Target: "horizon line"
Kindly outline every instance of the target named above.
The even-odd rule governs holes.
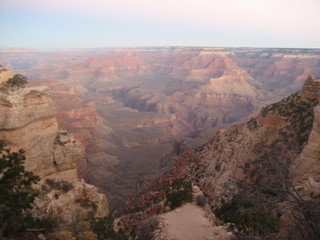
[[[96,47],[73,47],[67,48],[69,47],[57,48],[43,48],[21,47],[0,47],[0,53],[3,52],[7,52],[2,50],[21,50],[38,51],[42,52],[43,51],[57,51],[88,50],[111,49],[119,49],[140,48],[151,48],[149,49],[156,48],[197,48],[228,49],[287,49],[316,50],[320,50],[320,47],[249,47],[245,46],[229,47],[218,46],[198,45],[189,45],[191,46],[183,45],[155,45],[151,46],[145,45],[147,46],[118,46]]]

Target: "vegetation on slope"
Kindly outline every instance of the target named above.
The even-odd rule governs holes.
[[[31,172],[25,170],[24,163],[26,158],[23,150],[21,149],[17,152],[12,152],[10,148],[6,148],[4,143],[0,141],[0,234],[0,238],[17,239],[38,239],[37,236],[40,233],[44,234],[49,240],[63,240],[67,239],[76,240],[85,240],[122,239],[121,234],[116,233],[113,228],[113,220],[111,217],[97,218],[78,216],[70,222],[67,222],[58,215],[43,215],[36,218],[33,215],[33,203],[36,196],[40,193],[32,189],[32,184],[38,183],[40,179]],[[61,190],[61,193],[67,193],[74,187],[71,182],[60,181],[52,179],[46,179],[45,183],[41,186],[41,191],[45,192],[49,189]]]
[[[278,135],[271,144],[263,145],[263,149],[258,148],[253,150],[258,153],[263,153],[252,162],[245,165],[244,171],[248,174],[246,179],[238,183],[239,192],[229,201],[225,203],[220,207],[215,209],[215,214],[225,222],[231,223],[231,225],[238,233],[239,238],[248,239],[255,237],[259,239],[268,239],[281,238],[280,227],[286,225],[287,231],[285,234],[288,239],[319,239],[320,235],[320,199],[304,200],[295,188],[292,182],[290,168],[294,160],[301,152],[308,139],[311,131],[314,117],[313,108],[318,104],[318,100],[294,94],[277,103],[264,108],[259,117],[264,118],[275,114],[279,116],[284,117],[287,123],[285,127],[280,129]],[[256,131],[261,127],[256,119],[252,119],[247,123],[248,127],[252,132]]]
[[[5,88],[24,87],[28,82],[27,77],[24,76],[20,74],[15,74],[14,76],[10,78],[6,81],[3,84],[3,85]]]
[[[175,179],[169,188],[167,189],[166,194],[166,200],[171,209],[174,209],[181,206],[182,204],[193,201],[192,200],[192,186],[190,182],[183,181],[183,179]]]
[[[31,185],[36,183],[39,181],[39,177],[32,174],[32,172],[26,171],[23,165],[25,160],[24,152],[21,148],[18,152],[11,152],[11,148],[6,148],[4,143],[0,141],[0,193],[0,231],[3,231],[4,236],[17,235],[27,228],[31,228],[36,224],[35,219],[26,212],[32,208],[32,204],[37,194],[32,192],[30,189]]]

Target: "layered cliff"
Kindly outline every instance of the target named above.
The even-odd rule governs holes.
[[[296,160],[293,165],[292,174],[293,182],[299,192],[303,198],[310,200],[316,198],[320,196],[320,106],[314,108],[314,120],[312,130],[308,140],[307,144],[304,148],[301,154]],[[308,96],[314,97],[320,101],[320,81],[309,77],[306,82],[302,90],[302,94]]]
[[[72,137],[65,131],[59,131],[56,119],[54,106],[48,87],[35,87],[12,90],[8,89],[1,90],[0,95],[0,139],[4,141],[8,146],[15,150],[22,148],[26,151],[26,160],[25,165],[26,169],[41,177],[41,182],[34,187],[39,191],[39,195],[36,200],[34,209],[36,215],[56,214],[61,216],[67,220],[70,220],[79,213],[84,215],[92,212],[93,216],[105,216],[108,212],[108,208],[107,201],[104,195],[100,194],[94,186],[87,184],[82,180],[78,179],[76,170],[77,162],[83,158],[84,151],[82,145]],[[83,201],[90,202],[85,207]]]
[[[56,80],[50,79],[39,79],[30,81],[29,86],[47,86],[51,91],[51,95],[56,111],[56,117],[58,124],[59,128],[67,131],[73,135],[76,139],[81,142],[84,147],[85,151],[89,152],[94,150],[90,148],[93,144],[94,139],[98,136],[97,130],[95,128],[96,123],[100,120],[98,115],[96,111],[96,104],[93,102],[85,102],[80,98],[75,95],[75,92],[85,93],[87,91],[85,89],[81,89],[81,85],[75,83],[69,84],[63,81]]]

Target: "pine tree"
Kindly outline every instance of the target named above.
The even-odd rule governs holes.
[[[4,84],[4,86],[8,88],[11,87],[11,88],[14,87],[24,87],[24,85],[28,83],[27,79],[28,78],[20,74],[15,74],[13,77],[8,79]]]
[[[4,236],[14,235],[19,233],[26,228],[32,228],[35,223],[35,221],[30,214],[27,214],[27,210],[32,208],[32,204],[37,194],[31,192],[30,189],[31,184],[39,182],[39,177],[32,174],[32,172],[26,171],[24,165],[25,157],[24,150],[21,149],[17,152],[11,152],[11,148],[6,148],[4,143],[0,141],[0,231],[2,231]]]

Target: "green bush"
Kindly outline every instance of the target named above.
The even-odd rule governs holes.
[[[31,192],[30,188],[31,184],[39,182],[39,176],[34,176],[32,172],[25,171],[24,163],[25,159],[24,151],[21,149],[17,152],[11,152],[11,148],[6,148],[4,143],[0,141],[0,214],[0,227],[6,237],[7,236],[17,234],[28,228],[32,228],[36,222],[34,218],[30,215],[25,213],[27,210],[32,208],[32,204],[37,194]]]
[[[261,205],[257,205],[249,200],[242,200],[236,197],[233,200],[225,204],[221,207],[215,211],[216,216],[223,220],[225,223],[229,223],[238,230],[238,232],[246,234],[259,236],[263,236],[269,233],[273,233],[278,231],[279,225],[279,219],[277,215],[268,210],[263,208],[263,204],[261,201]]]
[[[59,190],[61,190],[66,193],[74,188],[74,185],[70,182],[62,181],[58,181],[54,179],[49,178],[45,180],[46,184],[52,189]]]
[[[114,231],[113,224],[114,219],[110,216],[106,216],[108,217],[99,218],[95,218],[91,220],[91,227],[92,231],[96,234],[98,238],[96,239],[101,240],[110,239],[117,240],[124,239],[122,235],[121,234]]]
[[[24,85],[28,83],[27,79],[28,78],[20,74],[15,74],[13,77],[8,79],[4,84],[4,85],[6,88],[13,87],[24,87]]]
[[[174,209],[180,206],[185,203],[193,201],[192,200],[192,186],[190,182],[186,182],[181,179],[175,179],[172,184],[167,190],[166,192],[166,196],[167,202],[171,209]]]

